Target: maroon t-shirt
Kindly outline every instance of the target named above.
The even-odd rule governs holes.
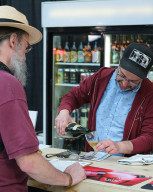
[[[3,142],[5,148],[0,154],[0,192],[28,192],[27,185],[27,181],[28,177],[26,173],[22,172],[18,166],[15,159],[16,157],[21,155],[26,154],[37,151],[39,143],[29,115],[28,110],[25,92],[20,82],[13,76],[7,72],[0,70],[0,143]]]

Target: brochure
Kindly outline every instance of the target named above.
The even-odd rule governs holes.
[[[130,173],[124,172],[108,169],[101,168],[97,167],[87,166],[85,167],[84,168],[88,179],[96,180],[109,183],[122,185],[127,186],[131,186],[141,182],[149,179],[153,177],[147,177],[143,175],[141,175]]]
[[[84,167],[84,166],[92,164],[88,162],[78,161],[67,160],[61,159],[53,159],[49,161],[55,168],[63,172],[64,172],[66,168],[74,163],[78,162],[80,165]]]
[[[94,152],[95,151],[91,151],[91,152],[84,154],[86,155],[81,155],[79,158],[81,159],[95,161],[100,161],[105,159],[109,157],[110,155],[108,153],[102,152],[97,152],[95,155]]]

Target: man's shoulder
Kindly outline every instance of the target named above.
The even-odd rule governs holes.
[[[146,95],[151,95],[149,94],[153,95],[153,82],[151,82],[147,77],[145,80],[144,78],[142,85],[140,89],[141,93],[141,94],[145,96]]]
[[[98,75],[98,79],[100,79],[103,78],[101,79],[110,78],[111,77],[113,73],[116,69],[117,68],[115,68],[101,67],[98,72],[97,75]]]
[[[25,94],[24,91],[22,84],[18,81],[18,79],[14,77],[14,76],[7,72],[3,71],[0,70],[0,99],[1,97],[0,101],[0,105],[1,104],[7,101],[16,99],[20,99],[25,97],[24,94]]]

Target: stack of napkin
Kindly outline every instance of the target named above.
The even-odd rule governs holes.
[[[153,164],[153,155],[144,155],[139,154],[135,155],[131,157],[123,159],[121,159],[117,161],[119,164],[132,165],[140,165]]]

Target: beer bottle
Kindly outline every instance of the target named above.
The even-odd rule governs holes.
[[[77,61],[77,51],[76,46],[74,41],[73,44],[71,51],[71,63],[76,63]]]
[[[114,42],[112,49],[113,47],[112,54],[112,63],[115,64],[119,64],[119,51],[117,45],[118,44],[117,40],[115,41]]]
[[[85,62],[87,63],[91,63],[91,58],[92,60],[91,53],[91,47],[89,42],[88,42],[86,51],[85,52]]]
[[[80,125],[76,123],[69,123],[66,128],[66,134],[67,136],[70,135],[73,137],[76,137],[87,133],[91,132],[91,130],[87,128],[83,127]]]
[[[125,36],[123,34],[123,40],[121,44],[120,53],[120,59],[121,59],[125,50],[125,44],[126,44],[125,40]]]
[[[83,127],[87,127],[88,115],[88,113],[87,108],[83,107],[80,109],[80,123]]]
[[[56,52],[56,62],[63,62],[63,59],[64,51],[61,46],[61,45],[60,41],[57,49]]]
[[[70,83],[75,84],[77,83],[77,78],[76,69],[70,69]]]
[[[70,83],[70,69],[69,68],[65,68],[64,71],[64,83]]]
[[[97,46],[97,42],[95,42],[94,48],[92,54],[92,63],[100,63],[100,52]]]
[[[63,83],[64,81],[64,72],[63,74],[64,70],[63,68],[59,68],[57,72],[57,83]]]
[[[84,56],[83,45],[81,41],[79,46],[78,53],[78,61],[79,63],[83,63],[84,61]]]
[[[70,63],[70,51],[69,46],[67,41],[65,44],[64,57],[64,62],[66,63]]]

